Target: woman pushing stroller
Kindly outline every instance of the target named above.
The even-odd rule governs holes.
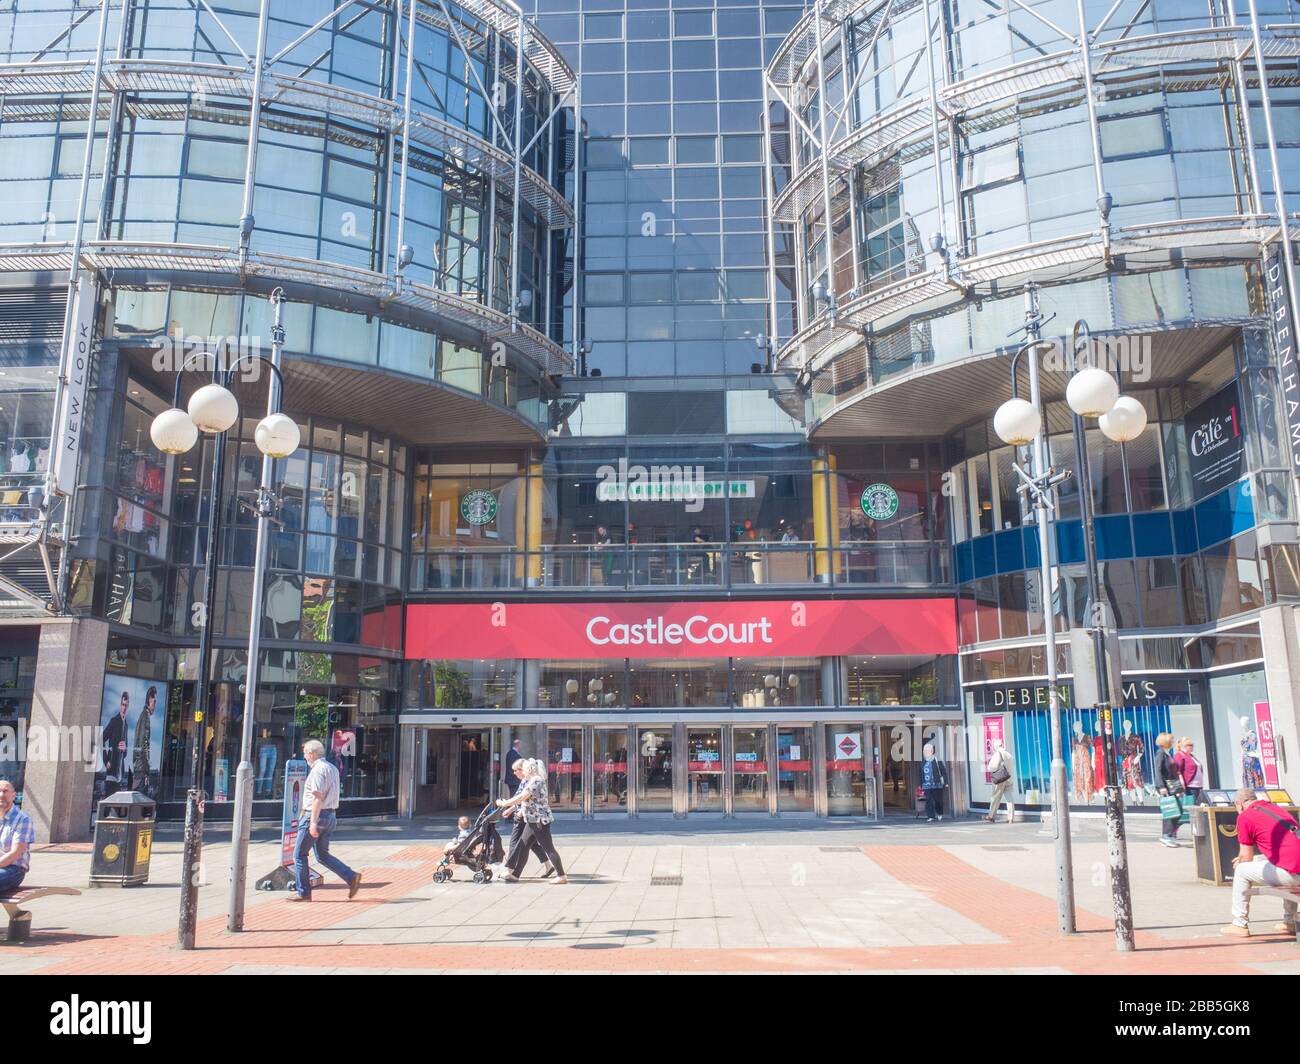
[[[522,783],[515,796],[509,799],[498,799],[496,805],[502,811],[517,809],[516,815],[522,815],[525,827],[513,864],[508,866],[508,873],[504,878],[504,882],[517,882],[530,849],[538,844],[556,873],[555,883],[567,884],[562,862],[555,848],[551,833],[551,825],[554,818],[548,799],[545,764],[537,759],[526,759],[516,765],[516,771],[522,769]]]

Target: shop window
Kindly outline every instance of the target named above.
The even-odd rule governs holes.
[[[726,659],[675,660],[671,659],[634,659],[629,662],[629,705],[633,708],[681,708],[726,706],[728,699],[728,670]]]
[[[851,656],[846,659],[847,688],[843,704],[854,706],[943,705],[952,703],[954,696],[952,675],[955,659],[948,656]]]
[[[430,660],[412,661],[408,665],[407,707],[414,709],[501,709],[515,707],[516,662],[512,660],[486,660]]]
[[[821,664],[818,658],[784,658],[762,659],[737,658],[733,660],[732,679],[733,703],[737,708],[754,709],[801,706],[817,706],[822,704]]]

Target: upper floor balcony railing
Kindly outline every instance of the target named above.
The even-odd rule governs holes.
[[[695,543],[544,545],[533,551],[506,548],[495,550],[457,548],[430,552],[412,557],[411,591],[455,591],[489,589],[605,590],[634,591],[646,589],[725,590],[760,586],[783,587],[838,585],[893,587],[927,587],[950,584],[949,551],[947,543],[935,541],[867,542],[844,544],[827,549],[806,541],[786,543]]]

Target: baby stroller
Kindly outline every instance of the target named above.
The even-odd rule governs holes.
[[[473,869],[473,881],[478,884],[491,881],[492,873],[489,865],[503,861],[504,849],[500,835],[494,824],[501,816],[494,803],[489,803],[478,816],[469,830],[469,834],[453,849],[443,854],[432,876],[434,882],[440,884],[452,879],[454,866],[458,865]]]

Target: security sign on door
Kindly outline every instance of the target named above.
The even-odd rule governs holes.
[[[836,733],[834,741],[836,757],[841,760],[857,760],[861,758],[861,745],[859,733]]]

